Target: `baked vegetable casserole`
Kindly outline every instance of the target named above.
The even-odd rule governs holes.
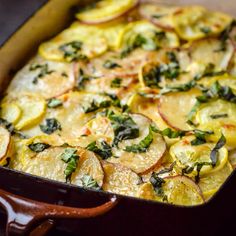
[[[236,165],[236,21],[229,15],[219,12],[212,12],[201,6],[170,6],[134,0],[102,0],[83,9],[79,9],[71,26],[50,40],[42,43],[38,48],[38,52],[14,77],[1,100],[0,129],[0,164],[4,166],[34,175],[83,187],[167,203],[178,205],[199,205],[210,199],[218,190],[232,172]]]

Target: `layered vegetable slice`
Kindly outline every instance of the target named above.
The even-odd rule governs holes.
[[[161,116],[166,123],[170,126],[176,129],[181,130],[190,130],[192,129],[187,122],[189,118],[189,115],[194,106],[196,102],[196,97],[202,94],[201,93],[198,89],[194,88],[186,92],[172,92],[161,96],[158,107]]]
[[[171,6],[157,5],[159,4],[144,3],[139,7],[139,11],[141,15],[145,18],[149,20],[158,26],[164,29],[171,30],[173,30],[174,26],[172,15],[180,9],[177,7]]]
[[[19,106],[15,103],[5,103],[1,105],[1,118],[2,118],[13,124],[16,124],[19,120],[21,116],[22,112]]]
[[[119,0],[118,2],[114,0],[102,0],[90,7],[92,8],[77,13],[76,17],[80,20],[86,23],[91,24],[97,24],[112,20],[124,14],[136,5],[139,2],[136,0]]]
[[[102,54],[107,50],[108,46],[107,40],[102,34],[100,30],[96,27],[92,26],[83,25],[77,22],[75,22],[71,27],[65,30],[51,40],[40,45],[39,50],[39,54],[44,58],[48,60],[71,62],[72,61],[85,60],[88,58],[92,58]]]
[[[220,12],[210,12],[202,6],[188,6],[182,8],[173,15],[174,28],[182,39],[189,40],[194,40],[207,37],[213,35],[217,35],[220,33],[231,23],[232,19],[230,16]]]
[[[170,153],[172,157],[176,162],[177,165],[180,169],[181,173],[196,177],[197,182],[199,177],[199,176],[217,171],[223,168],[228,159],[228,153],[227,149],[223,146],[216,150],[216,143],[210,143],[206,141],[199,143],[199,138],[192,136],[188,136],[190,137],[185,137],[170,147]]]
[[[139,197],[151,200],[155,200],[169,203],[171,204],[188,206],[197,205],[204,203],[204,202],[200,188],[196,185],[196,183],[189,178],[184,176],[176,176],[172,177],[169,177],[162,179],[161,178],[154,180],[153,178],[152,182],[153,184],[149,183],[145,183],[140,189],[139,193]]]
[[[0,139],[1,143],[0,148],[0,165],[2,165],[6,164],[6,160],[7,158],[11,158],[13,153],[13,148],[12,144],[11,135],[9,131],[5,128],[2,126],[0,126]]]
[[[141,181],[140,177],[134,172],[127,168],[118,164],[114,164],[107,162],[103,161],[102,164],[104,171],[105,175],[104,182],[102,188],[105,191],[111,192],[113,193],[126,195],[131,196],[137,196],[138,191],[139,189],[139,185]]]
[[[73,88],[75,84],[74,69],[74,65],[66,63],[49,61],[42,58],[37,56],[31,60],[24,68],[19,71],[11,82],[6,92],[13,93],[27,93],[31,92],[35,94],[38,94],[46,99],[47,99],[61,95],[66,92],[67,92]]]

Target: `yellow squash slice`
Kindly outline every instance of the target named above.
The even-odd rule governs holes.
[[[181,130],[191,130],[191,128],[188,124],[187,122],[188,118],[188,115],[192,109],[196,102],[196,97],[202,94],[201,93],[200,91],[196,89],[192,89],[186,92],[174,92],[166,94],[162,96],[161,97],[159,101],[159,106],[158,108],[161,116],[166,123],[170,126],[176,129]]]
[[[199,174],[200,176],[204,174],[215,172],[223,168],[228,159],[228,150],[224,147],[220,148],[217,162],[216,162],[215,166],[212,165],[212,161],[210,155],[216,144],[214,143],[206,143],[199,145],[192,145],[191,143],[195,138],[194,136],[190,136],[182,139],[175,144],[171,146],[170,151],[171,156],[175,160],[177,165],[181,170],[185,170],[184,174],[185,173],[191,176],[196,176]],[[188,172],[189,169],[192,168],[192,170]]]
[[[47,99],[61,95],[66,92],[67,92],[73,88],[75,84],[74,65],[66,63],[49,61],[42,58],[37,56],[31,60],[28,65],[27,65],[17,73],[11,82],[6,92],[13,93],[27,93],[32,92],[30,93],[38,94],[46,99]]]
[[[10,157],[11,159],[12,149],[11,140],[11,136],[8,130],[5,128],[1,126],[0,127],[0,142],[1,140],[0,148],[0,165],[4,165],[7,157]]]
[[[20,108],[17,104],[11,103],[5,103],[1,105],[1,118],[2,118],[13,124],[15,124],[19,121],[21,114],[22,113]]]
[[[138,191],[139,189],[139,185],[141,180],[139,176],[134,172],[127,168],[118,164],[114,164],[103,161],[102,164],[104,171],[105,175],[104,182],[102,188],[105,191],[111,192],[113,193],[126,195],[131,196],[137,196]]]
[[[229,161],[231,165],[235,170],[236,166],[236,149],[232,149],[234,150],[230,150],[229,153]]]
[[[118,0],[120,1],[112,0],[102,0],[95,4],[95,6],[90,9],[85,10],[81,12],[77,13],[76,17],[80,20],[87,23],[92,24],[97,24],[112,20],[122,15],[132,8],[136,5],[138,1],[136,0]]]
[[[236,135],[235,137],[236,131],[236,105],[233,103],[218,99],[218,100],[211,102],[207,103],[201,107],[196,116],[196,120],[199,125],[198,128],[202,130],[210,130],[214,131],[214,134],[210,136],[211,140],[216,142],[220,137],[222,132],[223,133],[226,139],[227,145],[231,147],[231,148],[235,148],[236,146]]]
[[[138,44],[138,46],[143,48],[145,50],[150,51],[158,49],[161,47],[171,48],[175,48],[179,46],[179,41],[178,37],[175,33],[166,31],[167,32],[164,31],[160,28],[147,21],[143,20],[140,21],[132,22],[127,25],[123,33],[121,42],[123,50],[127,50],[127,47],[131,47],[134,45]]]
[[[173,19],[174,27],[177,32],[182,39],[188,40],[192,41],[212,35],[217,35],[223,31],[232,21],[232,17],[223,13],[217,12],[210,12],[202,6],[188,6],[182,8],[173,15]]]
[[[230,175],[232,173],[233,169],[230,163],[228,161],[223,168],[218,171],[215,172],[205,176],[201,177],[199,182],[198,184],[202,191],[205,199],[206,200],[213,196],[218,190]]]
[[[139,10],[141,15],[145,18],[149,20],[161,28],[169,30],[174,28],[174,24],[173,21],[172,16],[175,12],[179,10],[179,8],[178,7],[168,6],[159,5],[155,4],[145,3],[141,5],[140,4]]]
[[[161,194],[158,195],[155,191],[151,183],[146,183],[141,186],[139,191],[139,195],[138,196],[145,199],[152,200],[160,201],[176,205],[182,205],[187,206],[198,205],[204,203],[201,190],[200,189],[190,178],[183,176],[176,176],[172,177],[168,177],[163,179],[163,182],[161,188]]]
[[[71,27],[65,30],[54,38],[49,41],[44,43],[40,45],[39,50],[39,54],[44,58],[48,60],[61,61],[70,62],[88,58],[92,58],[102,54],[107,50],[108,44],[106,39],[98,28],[93,26],[83,25],[77,22],[75,22]]]

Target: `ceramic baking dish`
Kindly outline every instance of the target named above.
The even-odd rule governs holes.
[[[208,202],[200,206],[188,207],[182,207],[107,193],[102,191],[94,191],[33,176],[0,166],[0,204],[3,210],[0,216],[3,220],[7,214],[6,235],[45,235],[53,227],[63,231],[72,233],[76,235],[138,235],[210,235],[226,234],[232,230],[230,223],[236,209],[235,201],[236,197],[236,172],[232,174],[214,197]],[[0,92],[3,93],[13,75],[35,52],[39,44],[59,32],[70,23],[73,7],[87,4],[92,1],[66,0],[51,0],[43,6],[0,47]],[[213,10],[225,11],[231,14],[236,14],[236,0],[217,2],[213,0],[173,1],[164,2],[170,4],[202,4]]]

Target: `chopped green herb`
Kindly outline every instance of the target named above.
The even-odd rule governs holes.
[[[79,160],[79,155],[77,155],[77,150],[74,148],[66,148],[62,154],[61,155],[61,160],[63,160],[66,164],[67,162],[67,166],[64,172],[66,179],[66,180],[70,180],[70,178],[72,174],[76,169],[78,160]]]
[[[68,74],[66,72],[62,72],[61,75],[64,77],[68,77]]]
[[[143,75],[143,79],[146,86],[152,88],[160,88],[159,84],[161,81],[161,76],[160,67],[158,66],[154,66],[156,67],[151,68],[148,72]]]
[[[203,144],[207,142],[206,140],[206,136],[209,135],[213,134],[215,132],[209,131],[204,131],[196,129],[196,130],[193,131],[196,138],[195,139],[191,141],[191,145],[195,146]]]
[[[115,62],[114,62],[110,60],[106,60],[103,65],[104,68],[109,69],[113,69],[118,67],[122,67],[120,65]]]
[[[48,64],[47,63],[45,64],[34,64],[30,66],[29,70],[32,71],[39,70],[39,72],[37,76],[35,76],[32,83],[35,84],[39,83],[38,82],[38,79],[42,78],[48,74],[50,74],[56,71],[52,70],[49,70]]]
[[[116,78],[111,81],[111,86],[110,84],[111,88],[120,88],[121,86],[122,79],[120,78]]]
[[[226,144],[226,139],[224,135],[222,134],[220,138],[217,143],[213,149],[210,154],[211,162],[212,160],[212,165],[213,167],[216,166],[218,160],[219,150],[220,149]]]
[[[114,130],[115,137],[113,141],[113,145],[117,146],[119,142],[123,140],[134,139],[138,137],[139,135],[139,129],[137,125],[129,115],[124,113],[119,115],[113,114],[109,115],[109,117],[108,117],[111,121],[112,126]]]
[[[165,14],[155,14],[150,17],[154,18],[159,19],[167,15]]]
[[[85,87],[85,83],[95,78],[85,75],[82,69],[80,67],[78,81],[77,86],[78,90],[83,90]]]
[[[56,98],[52,98],[48,100],[47,106],[50,108],[56,108],[62,106],[63,102],[62,104],[62,101]]]
[[[164,179],[159,177],[157,173],[153,172],[150,179],[150,183],[151,183],[153,187],[155,192],[156,192],[157,196],[162,197],[164,199],[168,198],[167,197],[164,193],[163,189],[162,187],[165,182],[165,180]]]
[[[99,190],[101,189],[97,182],[89,175],[84,175],[81,180],[82,182],[83,187],[91,188],[92,189]]]
[[[211,28],[209,27],[201,27],[200,30],[205,34],[207,34],[211,33]]]
[[[163,130],[162,131],[156,128],[155,126],[151,125],[151,127],[152,131],[160,134],[163,136],[168,136],[166,137],[173,139],[171,138],[176,138],[186,136],[184,135],[188,132],[186,131],[176,131],[169,128],[167,128]]]
[[[209,116],[213,119],[226,118],[228,117],[228,114],[224,113],[225,114],[215,114]]]
[[[68,43],[67,43],[60,46],[59,49],[61,51],[64,53],[64,58],[70,62],[80,60],[86,60],[87,58],[86,56],[80,53],[80,52],[82,48],[83,43],[79,41],[73,41]]]
[[[166,92],[176,92],[181,91],[179,92],[184,92],[188,91],[193,88],[197,85],[196,81],[192,80],[184,84],[181,84],[173,86],[167,86],[167,88]]]
[[[162,170],[155,174],[159,175],[157,176],[168,173],[172,171],[173,171],[173,169],[176,164],[176,162],[173,162],[170,166],[170,167],[162,169]]]
[[[94,100],[92,100],[92,101],[89,105],[88,107],[83,107],[84,112],[87,113],[93,112],[101,108],[106,108],[110,106],[111,106],[111,101],[109,100],[105,100],[99,103],[98,103]]]
[[[138,153],[142,153],[146,152],[153,141],[153,138],[152,129],[153,128],[149,127],[149,132],[147,136],[137,144],[132,145],[130,146],[126,146],[124,150],[124,151],[129,152]]]
[[[44,151],[44,150],[49,148],[51,145],[44,143],[31,143],[33,144],[29,144],[28,146],[31,151],[38,153]]]
[[[61,126],[59,122],[54,118],[48,118],[50,119],[46,119],[46,124],[41,124],[40,127],[41,131],[47,134],[51,134],[57,130],[61,130]]]
[[[86,147],[86,149],[95,153],[98,155],[104,160],[112,156],[112,149],[110,145],[105,141],[103,141],[100,143],[100,147],[99,148],[96,142],[96,141],[95,141],[91,143]]]

